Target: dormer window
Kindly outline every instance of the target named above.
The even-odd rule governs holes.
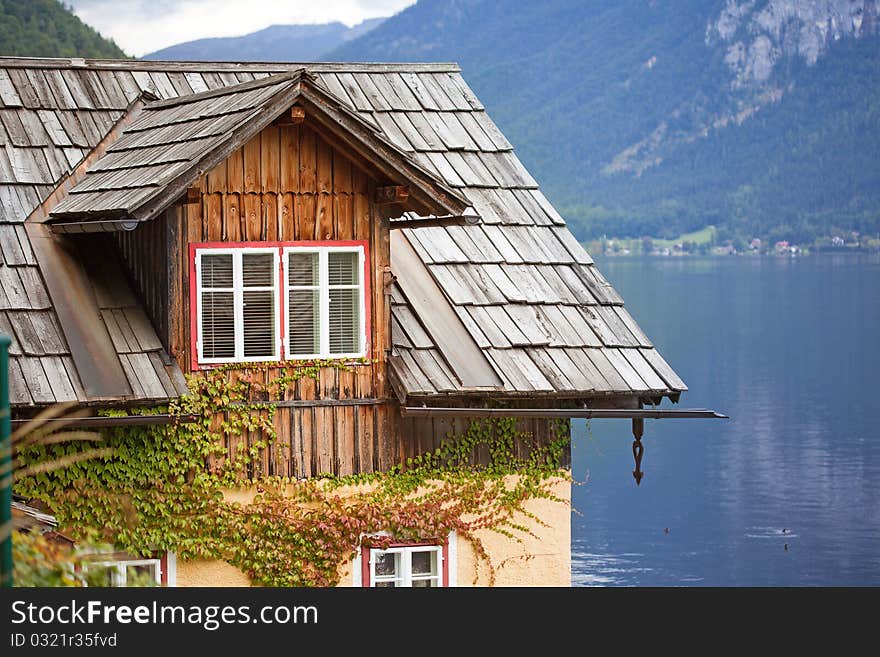
[[[368,300],[367,247],[366,242],[297,242],[293,243],[232,243],[191,245],[193,296],[194,363],[199,367],[217,364],[309,359],[356,358],[366,356],[368,349]]]

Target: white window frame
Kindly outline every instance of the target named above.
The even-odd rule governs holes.
[[[162,586],[162,570],[161,559],[157,558],[152,558],[148,559],[128,560],[114,560],[89,562],[83,566],[85,572],[93,568],[111,568],[111,587],[127,587],[127,568],[131,566],[145,566],[150,565],[154,567],[154,579],[156,586]]]
[[[376,548],[370,548],[369,565],[370,569],[369,578],[370,587],[374,587],[381,582],[399,582],[398,588],[411,588],[414,581],[436,580],[438,589],[444,587],[443,574],[443,545],[420,545],[418,546],[410,546],[390,547],[386,549]],[[412,575],[412,555],[417,552],[434,553],[436,560],[436,575]],[[377,575],[375,571],[376,556],[381,553],[388,554],[399,554],[400,572],[397,577]]]
[[[279,269],[279,255],[277,247],[234,247],[232,248],[195,248],[195,257],[197,320],[197,359],[199,364],[215,364],[275,361],[279,361],[281,344],[280,333],[279,283],[277,273]],[[248,286],[247,290],[272,291],[275,317],[274,328],[274,354],[254,357],[244,357],[244,316],[242,258],[243,254],[260,254],[258,253],[273,254],[273,286]],[[205,290],[232,292],[234,308],[234,348],[235,352],[233,357],[205,358],[203,351],[204,344],[203,339],[202,296]],[[220,255],[231,254],[233,258],[233,288],[206,288],[202,285],[201,260],[203,254],[212,255]]]
[[[363,245],[346,245],[344,246],[291,246],[283,247],[282,263],[283,271],[284,306],[284,324],[286,328],[284,338],[284,350],[285,358],[298,360],[336,358],[360,358],[366,355],[367,342],[366,329],[366,287],[364,277],[365,251]],[[304,286],[319,289],[319,352],[310,354],[292,354],[290,347],[290,308],[289,257],[290,253],[317,253],[319,257],[319,273],[317,286]],[[334,353],[330,351],[329,322],[329,312],[332,289],[359,289],[359,351],[348,353]],[[358,285],[329,285],[329,254],[336,252],[356,252],[358,256]]]
[[[417,551],[432,548],[438,550],[438,570],[440,587],[452,588],[457,586],[457,533],[453,530],[447,537],[445,545],[404,545],[392,547],[385,550],[378,548],[369,548],[369,584],[371,588],[375,585],[374,570],[375,553],[379,552],[406,549]],[[362,549],[359,549],[357,555],[352,561],[351,576],[351,584],[355,587],[363,587],[363,573],[364,561]],[[446,574],[447,580],[444,585],[444,571],[443,552],[445,546],[447,553]],[[373,536],[388,536],[387,532],[381,532]],[[362,535],[361,540],[368,539],[370,535]],[[411,568],[411,559],[408,566]],[[411,582],[406,586],[411,586]]]

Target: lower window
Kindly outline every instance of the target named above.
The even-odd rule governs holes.
[[[404,587],[449,587],[449,540],[442,545],[410,544],[393,545],[385,549],[366,546],[362,548],[361,568],[362,586],[395,588]]]
[[[99,555],[95,555],[94,559],[83,566],[91,586],[114,587],[142,587],[174,585],[174,575],[169,571],[174,569],[174,555],[170,553],[162,553],[153,558],[134,559],[124,558],[118,558],[118,552],[115,558],[107,558],[101,559]]]

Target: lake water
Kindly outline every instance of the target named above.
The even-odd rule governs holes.
[[[880,379],[880,258],[872,256],[812,256],[797,258],[603,258],[597,265],[625,299],[628,309],[691,390],[681,398],[681,407],[709,407],[732,416],[730,420],[646,420],[642,486],[635,486],[629,421],[574,420],[573,473],[586,484],[573,487],[572,576],[573,585],[736,586],[880,585],[880,395],[876,386]]]

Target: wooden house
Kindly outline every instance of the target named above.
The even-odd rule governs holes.
[[[271,363],[260,375],[270,381],[288,360],[344,359],[352,364],[349,371],[329,367],[292,385],[276,403],[274,425],[284,450],[264,457],[255,476],[311,477],[383,471],[434,448],[480,413],[517,414],[519,425],[539,440],[549,439],[555,409],[636,409],[667,396],[675,401],[686,387],[656,350],[516,156],[454,64],[248,64],[0,58],[0,332],[13,336],[10,390],[15,417],[24,418],[55,402],[73,401],[93,409],[159,405],[187,393],[185,375],[232,363]],[[569,515],[544,515],[545,524],[525,549],[553,556],[513,565],[506,583],[568,583]],[[211,585],[236,576],[190,568],[177,564],[178,581]],[[440,585],[457,581],[448,542]],[[377,584],[357,561],[352,567],[354,583]]]

